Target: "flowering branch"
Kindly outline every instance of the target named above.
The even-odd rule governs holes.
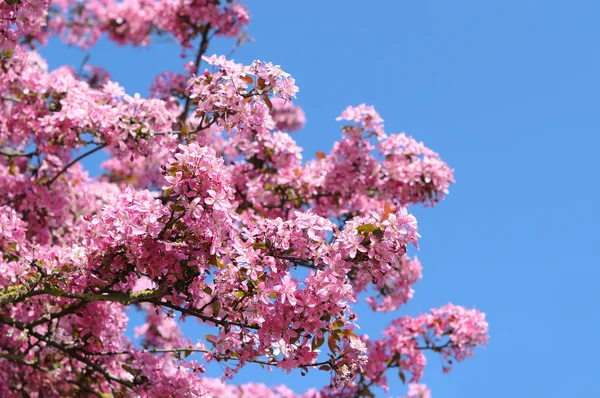
[[[87,8],[76,2],[0,1],[0,12],[11,17],[0,21],[0,87],[3,91],[0,130],[0,349],[0,393],[2,397],[45,395],[141,396],[271,396],[267,387],[230,387],[200,375],[204,366],[185,358],[192,352],[202,353],[203,361],[231,361],[224,374],[229,378],[249,362],[305,373],[311,368],[330,373],[330,384],[317,393],[326,396],[371,396],[373,388],[387,388],[387,373],[395,367],[412,396],[428,393],[418,384],[425,366],[424,350],[440,353],[445,372],[487,342],[487,324],[483,313],[450,304],[415,317],[395,318],[377,340],[358,334],[360,323],[353,306],[366,292],[368,305],[375,312],[396,311],[412,298],[414,285],[423,275],[420,261],[406,255],[410,246],[419,246],[418,222],[405,206],[414,204],[437,205],[454,181],[453,171],[435,152],[407,134],[388,134],[378,113],[368,105],[350,106],[341,113],[342,136],[329,153],[318,151],[313,160],[303,161],[302,150],[290,134],[304,127],[304,112],[292,102],[299,91],[294,79],[277,65],[257,60],[246,66],[206,52],[213,36],[239,37],[250,18],[246,8],[236,1],[94,0]],[[50,70],[33,48],[55,33],[71,44],[88,48],[102,35],[121,45],[145,46],[157,36],[173,38],[186,52],[198,38],[195,61],[184,65],[185,73],[163,72],[153,81],[149,98],[128,95],[106,70],[83,63],[78,72],[66,67]],[[205,336],[210,348],[188,345],[177,320],[195,317],[214,332]],[[146,321],[134,328],[147,350],[137,350],[128,335],[127,305],[143,309]],[[91,178],[80,162],[105,147],[109,157],[100,167],[107,172],[100,178]],[[202,62],[210,66],[200,74]]]
[[[84,153],[74,159],[66,165],[53,177],[47,182],[46,186],[51,186],[54,181],[55,181],[72,166],[86,157],[106,147],[108,145],[105,143],[99,145],[91,150]]]
[[[206,53],[209,43],[210,23],[201,28],[201,40],[196,56],[194,64],[195,66],[195,72],[192,74],[196,75],[200,68],[202,58]],[[185,99],[183,110],[179,118],[182,125],[184,124],[187,119],[191,104],[191,99],[189,95]]]

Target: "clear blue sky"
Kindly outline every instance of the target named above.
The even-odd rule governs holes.
[[[256,41],[237,51],[233,57],[242,63],[260,59],[277,63],[294,76],[300,89],[297,102],[304,108],[308,121],[305,130],[295,135],[308,159],[318,150],[328,151],[340,133],[335,118],[348,104],[374,104],[386,122],[387,132],[407,132],[437,151],[456,171],[456,180],[447,199],[434,209],[414,208],[422,234],[420,258],[424,266],[424,279],[417,284],[415,299],[395,315],[412,314],[450,302],[479,308],[487,313],[491,337],[488,347],[477,351],[477,357],[458,364],[450,375],[442,375],[440,363],[432,356],[424,380],[437,398],[574,397],[600,397],[597,335],[600,269],[600,215],[598,211],[600,140],[600,30],[598,1],[459,0],[447,1],[299,1],[247,0],[253,18],[248,31]],[[155,44],[146,49],[116,48],[103,42],[94,50],[90,63],[105,66],[128,91],[146,94],[152,78],[161,71],[180,68],[179,50],[170,44]],[[238,381],[257,380],[273,384],[286,383],[297,391],[328,382],[313,372],[303,379],[299,374],[267,373],[256,367],[242,373]],[[43,51],[53,68],[63,63],[78,64],[83,54],[54,42]],[[370,317],[364,311],[363,329],[374,337],[391,317]],[[222,41],[211,46],[210,52],[227,53],[232,43]],[[406,390],[395,380],[391,392],[398,396]],[[87,162],[89,168],[97,171],[97,165]]]

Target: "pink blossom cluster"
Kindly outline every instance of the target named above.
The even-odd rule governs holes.
[[[461,361],[472,355],[475,347],[486,344],[488,339],[487,332],[488,326],[484,314],[476,310],[448,304],[438,309],[433,309],[430,314],[422,314],[415,318],[407,316],[392,321],[392,325],[383,331],[384,337],[378,340],[368,341],[370,360],[366,368],[365,376],[375,384],[387,388],[386,368],[397,366],[402,374],[401,378],[407,379],[410,373],[410,382],[418,382],[422,377],[426,361],[424,351],[429,350],[440,354],[444,363],[444,372],[448,372],[454,363]]]
[[[147,191],[136,191],[129,187],[118,196],[117,201],[106,205],[98,215],[94,216],[89,224],[88,234],[90,238],[89,249],[94,250],[102,250],[107,247],[114,247],[126,244],[128,250],[135,250],[136,240],[143,239],[147,236],[158,236],[162,226],[160,221],[168,215],[168,210],[156,199]],[[139,245],[141,250],[144,243],[140,240]]]
[[[404,397],[407,398],[431,398],[431,393],[430,391],[425,385],[421,384],[414,383],[410,383],[409,385],[409,389],[408,394]]]
[[[408,245],[412,243],[416,246],[418,237],[416,219],[403,208],[395,208],[388,207],[381,215],[373,214],[369,216],[355,218],[347,222],[345,227],[334,243],[333,251],[346,261],[343,271],[351,275],[353,288],[356,294],[366,291],[371,286],[377,291],[380,302],[374,297],[368,297],[367,300],[374,311],[392,311],[411,299],[413,291],[411,286],[421,277],[421,266],[418,260],[411,260],[405,256]]]
[[[401,197],[406,198],[404,203],[417,203],[428,202],[433,205],[443,199],[448,192],[449,185],[454,182],[453,171],[440,159],[439,155],[425,146],[422,142],[418,142],[402,133],[391,135],[377,145],[381,155],[385,157],[382,164],[384,172],[382,180],[382,190],[395,194],[399,192]]]
[[[338,121],[342,120],[354,122],[359,128],[354,129],[350,127],[345,130],[347,134],[351,136],[355,134],[362,135],[365,131],[368,136],[374,136],[378,139],[382,139],[386,137],[383,125],[383,120],[373,106],[368,106],[364,104],[357,106],[348,106],[337,119]]]
[[[162,100],[166,102],[167,106],[176,116],[180,115],[183,109],[179,101],[184,100],[189,97],[188,82],[195,72],[196,72],[197,66],[194,62],[190,62],[184,65],[185,73],[177,73],[170,71],[164,72],[156,76],[150,87],[150,92],[151,96]]]
[[[252,398],[256,397],[271,398],[317,398],[319,395],[316,390],[310,390],[303,394],[296,394],[290,389],[283,385],[273,387],[269,387],[263,384],[255,383],[249,383],[241,385],[236,385],[226,384],[217,379],[207,379],[203,380],[207,391],[207,398]]]
[[[304,112],[300,107],[295,105],[289,101],[279,98],[274,98],[272,101],[272,106],[271,115],[275,123],[275,128],[282,131],[289,132],[295,132],[303,128],[306,120]]]
[[[146,311],[146,322],[142,325],[135,328],[135,337],[143,336],[143,347],[155,347],[169,349],[175,349],[184,346],[183,338],[178,325],[174,318],[172,313],[165,313],[160,307],[146,304],[143,305]]]
[[[40,34],[41,31],[46,22],[49,0],[30,0],[24,1],[13,0],[9,1],[4,1],[0,3],[0,51],[13,49],[20,38],[26,39],[30,40]]]
[[[133,360],[130,365],[125,368],[126,373],[125,377],[130,380],[135,385],[140,385],[134,388],[136,395],[144,398],[161,397],[200,397],[205,396],[207,392],[203,380],[199,377],[200,369],[190,369],[171,359],[167,356],[161,356],[155,355],[145,352],[135,352]]]
[[[56,1],[51,9],[49,26],[68,43],[86,48],[94,44],[100,37],[102,33],[107,33],[110,39],[120,44],[147,45],[155,34],[171,34],[183,47],[188,47],[196,37],[207,34],[209,29],[219,36],[236,37],[248,22],[250,18],[245,6],[227,1],[223,6],[218,1],[206,0],[95,0],[91,1],[71,0]]]
[[[269,114],[272,103],[269,97],[276,95],[287,101],[296,94],[298,90],[294,80],[277,66],[259,61],[253,62],[249,67],[229,61],[224,56],[213,56],[203,58],[208,64],[213,66],[213,72],[208,71],[192,80],[190,86],[190,97],[197,107],[195,113],[197,117],[209,124],[215,123],[230,133],[235,129],[242,135],[252,135],[263,129],[266,121],[272,121]]]
[[[106,69],[102,67],[86,64],[80,71],[76,72],[74,70],[74,74],[80,73],[80,78],[86,81],[91,88],[98,88],[106,84],[112,80],[110,73]]]
[[[3,254],[0,260],[0,286],[5,287],[17,282],[22,272],[21,265],[18,261],[21,253],[27,244],[25,233],[25,224],[12,207],[6,206],[0,206],[0,250]]]
[[[75,76],[70,68],[61,68],[49,73],[44,61],[35,54],[20,48],[11,56],[6,56],[4,61],[8,72],[0,77],[0,84],[6,87],[6,96],[2,98],[4,115],[0,131],[0,139],[16,144],[34,142],[41,151],[55,154],[68,161],[71,149],[84,144],[83,134],[90,133],[96,136],[96,142],[101,142],[114,147],[120,151],[147,151],[147,144],[137,138],[169,130],[174,120],[163,101],[156,99],[143,99],[138,95],[128,96],[118,84],[109,81],[97,88],[93,88],[86,82]],[[36,135],[30,136],[32,130],[36,131]]]
[[[177,149],[179,143],[179,139],[176,135],[166,134],[161,136],[157,136],[149,142],[145,142],[146,148],[144,153],[126,151],[130,156],[112,156],[101,164],[101,167],[106,170],[106,175],[107,179],[123,188],[130,184],[139,189],[160,189],[164,184],[164,179],[162,167]],[[113,149],[109,151],[114,155],[120,155],[118,150]]]
[[[405,255],[401,257],[395,258],[393,264],[377,285],[377,295],[368,297],[367,301],[374,311],[392,311],[396,310],[411,299],[414,293],[413,285],[422,277],[422,267],[420,262],[416,257],[412,259]]]
[[[388,136],[385,132],[382,119],[372,107],[361,105],[357,107],[348,107],[338,120],[349,120],[356,123],[342,127],[346,137],[334,145],[332,152],[328,155],[321,153],[317,160],[306,165],[307,183],[311,183],[314,196],[318,198],[316,202],[317,209],[324,214],[339,216],[381,208],[387,203],[405,205],[423,203],[435,204],[447,194],[449,184],[453,182],[453,171],[440,159],[439,155],[404,134]],[[376,140],[373,145],[372,138]],[[382,155],[384,160],[380,161]]]
[[[25,243],[25,225],[13,208],[6,206],[0,206],[0,247],[3,251],[12,248],[13,250],[17,250],[19,246]]]

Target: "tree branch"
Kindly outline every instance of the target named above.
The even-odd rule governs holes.
[[[196,55],[195,64],[195,76],[198,72],[201,64],[202,57],[208,49],[210,25],[209,24],[204,26],[201,33],[202,37],[200,45],[198,51]],[[179,118],[182,125],[184,124],[188,116],[189,111],[191,104],[191,99],[189,95],[187,95],[184,105],[184,109],[182,113]]]
[[[148,299],[143,302],[148,302],[153,304],[157,306],[161,306],[173,309],[182,313],[182,314],[189,315],[196,317],[206,322],[208,322],[225,327],[236,326],[243,328],[259,330],[258,326],[249,325],[234,321],[229,321],[217,319],[207,316],[196,310],[192,308],[185,308],[177,306],[168,302],[164,302],[159,299]]]
[[[107,145],[108,144],[105,143],[101,144],[95,148],[79,156],[65,166],[63,168],[60,172],[50,179],[46,185],[48,186],[52,185],[53,182],[64,173],[72,166],[84,158],[94,153],[107,146]]]
[[[216,354],[210,350],[197,348],[190,348],[184,348],[162,349],[156,348],[141,350],[142,353],[150,353],[154,354],[167,353],[185,354],[192,353],[204,353],[213,355],[218,361],[229,361],[227,360],[241,361],[241,359],[237,357]],[[87,355],[99,356],[112,355],[132,355],[131,351],[115,351],[113,352],[91,352]],[[276,366],[279,362],[275,360],[267,361],[252,359],[245,360],[245,362],[260,364],[270,366]],[[315,367],[325,365],[331,365],[333,360],[325,360],[327,361],[316,362],[311,364],[303,365],[304,366]],[[337,361],[343,357],[341,355],[333,361]]]
[[[29,328],[23,323],[0,314],[0,322],[20,330],[32,337],[42,341],[47,345],[52,347],[62,352],[68,356],[77,360],[87,365],[104,376],[109,383],[112,381],[116,382],[126,387],[131,388],[135,387],[134,384],[126,380],[121,379],[111,374],[96,363],[85,357],[80,354],[75,350],[65,347],[61,344],[56,342],[48,337]]]

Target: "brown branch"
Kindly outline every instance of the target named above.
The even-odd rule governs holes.
[[[186,308],[177,306],[168,302],[164,302],[159,299],[149,299],[144,301],[153,304],[157,306],[161,306],[173,309],[186,315],[190,315],[198,318],[206,322],[214,323],[214,324],[228,328],[232,326],[237,326],[243,328],[259,330],[259,326],[249,325],[234,321],[228,321],[207,316],[203,314],[199,311],[192,308]]]
[[[399,360],[401,355],[398,351],[387,365],[385,369],[381,372],[374,378],[365,383],[365,378],[361,373],[359,383],[363,385],[355,392],[353,398],[357,398],[362,397],[365,392],[384,375],[386,371],[390,369],[399,367]],[[451,346],[451,342],[449,339],[446,343],[440,346],[436,346],[431,344],[428,344],[424,346],[417,346],[416,348],[420,350],[431,350],[435,352],[438,352],[444,348]]]
[[[75,164],[84,158],[94,153],[107,146],[107,145],[108,144],[105,143],[101,144],[95,148],[79,156],[65,166],[53,177],[48,181],[46,185],[48,186],[52,185],[53,182]]]
[[[73,358],[87,365],[101,374],[109,381],[114,381],[126,387],[131,388],[135,387],[134,384],[126,380],[121,379],[111,374],[96,363],[85,357],[81,355],[75,350],[64,347],[60,344],[50,339],[43,335],[32,330],[26,330],[22,330],[32,336],[38,338],[36,339],[42,340],[47,344],[55,348]]]
[[[240,358],[232,356],[216,354],[210,350],[190,347],[191,348],[184,348],[162,349],[156,348],[143,350],[140,352],[153,354],[168,353],[184,354],[191,353],[204,353],[211,354],[219,361],[229,361],[227,360],[241,361]],[[115,351],[113,352],[91,352],[87,355],[103,356],[108,355],[132,355],[131,351]],[[267,361],[252,359],[245,360],[245,362],[253,363],[271,366],[276,366],[279,362],[275,360]],[[312,363],[303,366],[315,367],[325,365],[331,365],[333,360],[330,360]],[[334,362],[344,357],[341,354],[339,357],[334,359]]]
[[[126,387],[131,388],[135,387],[134,384],[126,380],[121,379],[111,374],[96,363],[78,353],[76,350],[65,347],[61,344],[56,342],[48,337],[29,328],[23,323],[0,314],[0,322],[20,330],[33,337],[44,342],[46,344],[62,352],[68,356],[77,360],[87,365],[104,376],[109,383],[112,381],[116,382]]]
[[[196,55],[195,64],[195,76],[198,73],[203,55],[205,54],[208,48],[209,38],[210,24],[203,26],[201,33],[202,37],[200,45],[198,51]],[[179,118],[182,125],[184,124],[187,118],[188,114],[191,104],[191,99],[189,95],[187,95],[184,105],[184,109],[182,113]]]

